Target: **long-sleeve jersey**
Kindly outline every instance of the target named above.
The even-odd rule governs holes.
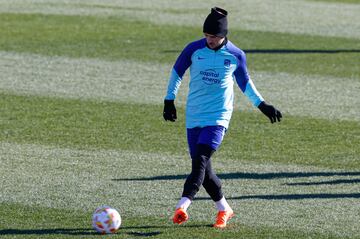
[[[242,91],[256,107],[264,100],[258,91],[250,78],[247,70],[245,53],[228,40],[219,50],[213,50],[207,47],[205,38],[188,44],[181,53],[177,59],[172,69],[167,91],[166,100],[175,100],[183,76],[186,70],[190,67],[190,75],[189,90],[186,107],[186,127],[189,128],[221,125],[228,128],[233,110],[233,104],[234,92],[233,90],[234,78]]]

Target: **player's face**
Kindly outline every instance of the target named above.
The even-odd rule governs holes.
[[[211,49],[215,49],[216,48],[222,44],[225,38],[224,37],[220,37],[206,33],[204,33],[204,35],[206,39],[208,45]]]

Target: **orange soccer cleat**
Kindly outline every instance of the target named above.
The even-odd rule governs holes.
[[[189,217],[186,211],[182,208],[177,208],[174,214],[173,221],[173,223],[181,225],[179,224],[181,224],[185,222],[189,219]]]
[[[213,226],[213,227],[217,228],[221,228],[221,229],[226,227],[227,223],[234,215],[233,210],[229,209],[231,210],[225,211],[219,211],[217,215],[216,222]]]

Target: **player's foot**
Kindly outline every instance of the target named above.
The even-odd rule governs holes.
[[[225,228],[227,223],[234,215],[233,210],[229,209],[231,210],[225,211],[220,211],[218,212],[215,224],[214,223],[213,227],[218,228]]]
[[[186,211],[182,208],[177,208],[174,214],[173,221],[173,223],[181,225],[179,224],[181,224],[185,222],[189,219],[189,217]]]

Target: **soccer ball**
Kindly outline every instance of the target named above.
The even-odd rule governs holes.
[[[107,206],[104,206],[97,208],[93,214],[92,220],[93,226],[94,229],[98,232],[102,234],[107,234],[116,233],[117,231],[120,227],[121,223],[121,219],[120,215],[117,210],[111,207]]]

